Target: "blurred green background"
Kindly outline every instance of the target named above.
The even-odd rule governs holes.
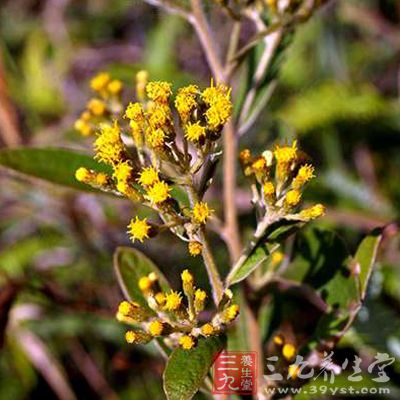
[[[296,137],[317,166],[318,178],[306,192],[306,200],[323,202],[328,208],[327,216],[319,224],[335,229],[347,240],[351,251],[367,232],[377,226],[388,224],[367,301],[355,325],[341,342],[338,360],[356,352],[370,360],[378,350],[400,358],[400,244],[397,221],[400,209],[400,4],[397,0],[340,0],[331,2],[297,32],[284,56],[276,92],[255,126],[241,139],[240,148],[247,147],[259,152],[276,143]],[[129,245],[125,226],[135,212],[130,203],[109,197],[76,192],[35,180],[29,180],[1,168],[0,182],[0,399],[163,399],[160,375],[164,364],[152,346],[130,346],[123,342],[123,328],[112,318],[122,297],[112,270],[112,254],[117,245]],[[97,72],[104,69],[123,81],[133,95],[134,75],[139,69],[147,69],[152,79],[168,79],[177,87],[188,82],[209,83],[210,73],[199,45],[190,27],[178,17],[165,14],[142,2],[122,0],[2,0],[0,6],[0,140],[2,147],[18,145],[64,147],[90,151],[92,140],[83,138],[71,128],[89,97],[88,80]],[[184,246],[168,233],[140,246],[176,285],[179,270],[192,266],[199,281],[205,283],[205,274],[198,261],[188,256]],[[244,178],[239,176],[238,202],[242,229],[246,235],[255,225]],[[400,388],[400,362],[387,368],[393,392],[388,398],[399,398]],[[218,39],[224,43],[226,32],[223,16],[212,13]],[[214,238],[218,261],[228,269],[228,259],[223,244]],[[217,210],[220,184],[209,195]],[[243,40],[251,34],[244,29]],[[366,376],[364,384],[373,385]]]

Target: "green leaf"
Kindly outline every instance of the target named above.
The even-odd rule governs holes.
[[[354,261],[358,264],[359,270],[359,297],[362,301],[365,298],[368,282],[372,272],[380,242],[382,237],[381,229],[377,229],[369,235],[363,239],[358,248],[354,257]]]
[[[255,239],[256,243],[244,251],[243,255],[232,269],[226,280],[227,287],[239,282],[245,279],[255,270],[264,263],[275,250],[279,247],[279,243],[283,242],[285,238],[297,231],[300,227],[304,225],[304,221],[280,219],[269,226],[262,235],[262,237]]]
[[[125,247],[118,247],[114,254],[114,267],[120,287],[127,299],[138,302],[140,304],[144,307],[148,307],[147,303],[142,294],[138,286],[138,280],[142,277],[151,273],[152,272],[156,273],[158,280],[163,291],[168,291],[171,289],[167,280],[155,264],[145,255],[137,249]]]
[[[97,163],[91,156],[76,151],[58,148],[38,148],[20,147],[22,148],[5,149],[0,151],[0,165],[11,169],[20,173],[41,179],[64,186],[86,191],[94,191],[96,190],[87,185],[78,182],[75,178],[75,172],[80,166],[100,172],[111,173],[111,169],[104,164]]]
[[[342,239],[333,232],[327,230],[317,229],[309,229],[304,231],[297,237],[294,251],[295,257],[284,277],[295,280],[306,284],[314,288],[320,295],[327,304],[334,308],[339,308],[343,310],[348,310],[352,302],[358,298],[356,281],[352,275],[348,263],[350,256],[348,251]]]
[[[270,248],[265,244],[257,247],[249,256],[237,270],[233,269],[232,270],[233,273],[230,273],[227,278],[227,286],[235,284],[245,279],[256,269],[267,260],[270,255],[275,249],[279,245],[276,245],[272,248]]]
[[[218,353],[222,351],[226,343],[226,338],[223,336],[216,336],[207,338],[200,338],[196,347],[190,350],[186,350],[178,348],[173,351],[168,361],[164,374],[164,390],[168,400],[185,400],[192,399],[202,384]]]

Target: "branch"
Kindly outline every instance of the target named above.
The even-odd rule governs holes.
[[[201,0],[192,0],[190,1],[192,8],[192,17],[189,21],[193,26],[198,36],[205,54],[212,73],[218,82],[220,83],[224,82],[224,70],[220,61],[219,55],[217,49],[215,45],[215,41],[210,27],[206,18],[201,4]]]

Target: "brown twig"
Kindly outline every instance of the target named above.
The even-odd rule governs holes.
[[[240,256],[241,250],[241,245],[237,218],[236,193],[236,179],[237,139],[233,122],[229,121],[225,128],[224,135],[224,148],[223,171],[223,175],[224,183],[223,188],[225,223],[223,230],[224,234],[224,239],[228,245],[231,261],[234,262]]]
[[[217,81],[217,82],[221,83],[225,81],[224,72],[217,49],[215,45],[215,41],[201,4],[201,0],[191,0],[192,11],[192,15],[189,21],[193,26],[197,34],[200,41],[205,54],[212,73]]]

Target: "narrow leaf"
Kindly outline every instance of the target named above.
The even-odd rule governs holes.
[[[243,263],[240,267],[236,269],[235,266],[232,270],[232,273],[228,275],[227,280],[227,286],[235,284],[245,279],[256,269],[263,263],[267,260],[270,255],[279,245],[275,245],[270,249],[265,245],[261,245],[257,247]]]
[[[164,374],[164,390],[168,400],[187,400],[192,399],[202,384],[218,353],[222,351],[226,344],[226,340],[225,336],[217,336],[208,338],[200,338],[196,347],[190,350],[186,350],[179,348],[175,349],[169,359]]]
[[[358,248],[354,257],[354,261],[358,264],[359,271],[359,277],[360,291],[359,295],[361,300],[363,300],[365,296],[369,279],[374,265],[377,254],[378,248],[382,237],[380,228],[378,229],[363,239]]]
[[[127,299],[137,302],[147,308],[147,303],[142,294],[138,286],[138,280],[142,277],[152,272],[156,273],[162,290],[165,291],[171,290],[168,282],[156,265],[145,255],[137,249],[125,247],[118,247],[114,254],[114,267],[120,287]]]
[[[95,161],[91,156],[72,150],[57,148],[39,148],[19,147],[21,148],[5,149],[0,151],[0,165],[11,169],[20,173],[61,185],[84,191],[96,191],[89,186],[79,182],[75,178],[75,171],[80,167],[85,167],[100,172],[112,173],[111,171],[105,164],[101,164]]]

